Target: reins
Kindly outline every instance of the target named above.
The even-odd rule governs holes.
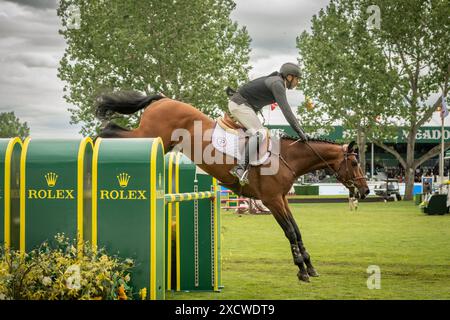
[[[352,179],[343,180],[339,175],[338,171],[334,170],[322,156],[306,141],[304,141],[304,144],[310,148],[313,152],[331,171],[336,179],[342,183],[348,188],[353,188],[355,187],[354,182],[356,180],[364,179],[364,177],[355,177]],[[346,165],[346,169],[347,175],[348,176],[349,169],[348,166],[348,162],[347,160],[349,155],[352,155],[357,156],[357,154],[353,152],[349,153],[343,146],[344,157],[344,161]],[[296,177],[295,172],[284,159],[280,153],[279,157],[291,171]],[[299,139],[288,145],[290,146],[302,140],[303,139]]]

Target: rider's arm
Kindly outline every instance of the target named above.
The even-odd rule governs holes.
[[[282,111],[285,118],[289,124],[299,136],[301,138],[304,140],[307,140],[306,134],[305,134],[298,121],[293,113],[291,108],[287,100],[286,94],[286,90],[281,81],[277,81],[273,83],[271,88],[275,99],[277,103]]]

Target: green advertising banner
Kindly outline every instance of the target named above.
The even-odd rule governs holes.
[[[418,131],[416,135],[416,143],[430,143],[435,144],[440,143],[442,134],[440,127],[421,127]],[[350,130],[346,130],[341,126],[334,126],[333,130],[327,134],[320,134],[320,130],[317,135],[325,139],[334,140],[342,140],[354,138],[356,133],[354,133]],[[268,125],[267,127],[273,132],[284,132],[289,135],[296,136],[296,134],[293,129],[289,126],[283,125]],[[397,130],[397,134],[396,143],[405,143],[408,132],[406,129],[399,127]],[[444,141],[450,141],[450,127],[444,127]],[[307,133],[309,133],[307,129]]]

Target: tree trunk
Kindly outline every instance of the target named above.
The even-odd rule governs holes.
[[[365,176],[366,173],[366,149],[367,138],[363,128],[358,126],[357,141],[359,152],[359,160],[362,171]]]
[[[405,193],[404,200],[413,200],[413,194],[414,182],[415,170],[416,168],[414,164],[414,154],[415,148],[416,132],[417,130],[413,127],[408,136],[407,147],[406,161],[405,174],[406,181],[405,182]]]
[[[405,193],[404,200],[412,200],[413,198],[414,179],[415,175],[415,169],[411,167],[412,168],[406,168],[405,171]]]

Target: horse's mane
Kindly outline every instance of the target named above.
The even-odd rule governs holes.
[[[308,137],[308,142],[326,143],[336,145],[340,145],[340,144],[333,140],[318,138],[316,138]],[[285,133],[282,133],[280,137],[282,139],[296,141],[300,138],[298,137],[291,136]]]

